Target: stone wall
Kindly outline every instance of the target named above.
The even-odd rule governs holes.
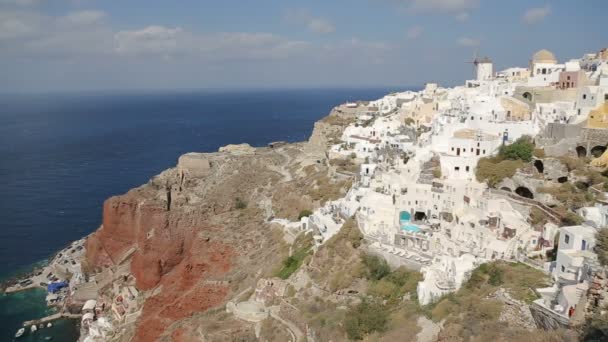
[[[570,327],[569,320],[567,317],[560,315],[545,307],[541,305],[534,301],[530,306],[530,311],[535,322],[538,327],[547,330],[551,330],[563,328],[563,329],[567,329]]]

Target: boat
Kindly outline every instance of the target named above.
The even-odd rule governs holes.
[[[35,324],[31,326],[31,332],[36,332],[37,330],[37,328]]]
[[[49,341],[53,339],[53,337],[51,336],[47,336],[43,339],[45,339],[45,341]]]
[[[16,332],[15,337],[15,338],[19,338],[20,337],[24,334],[25,330],[25,328],[21,328]]]

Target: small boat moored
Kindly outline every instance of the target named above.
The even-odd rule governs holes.
[[[25,330],[25,328],[21,328],[16,332],[15,337],[15,338],[19,338],[20,337],[24,334]]]

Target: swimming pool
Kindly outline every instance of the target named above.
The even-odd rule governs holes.
[[[409,212],[405,211],[401,211],[400,214],[399,219],[401,223],[408,222],[411,220],[411,216]]]
[[[403,230],[413,232],[417,232],[421,231],[419,227],[415,225],[410,223],[411,218],[411,214],[409,212],[405,211],[401,211],[399,217],[399,221],[401,230]]]
[[[418,226],[411,224],[404,224],[406,225],[401,225],[401,230],[403,230],[413,232],[420,232],[421,230]]]

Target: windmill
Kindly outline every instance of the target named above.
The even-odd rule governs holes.
[[[472,69],[474,78],[476,78],[476,73],[479,62],[478,53],[478,49],[475,49],[473,54],[473,58],[472,61],[468,61],[464,63],[468,63],[472,64],[473,70]]]

